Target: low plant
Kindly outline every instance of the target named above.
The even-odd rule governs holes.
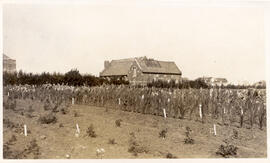
[[[186,138],[184,139],[184,143],[187,144],[194,144],[194,139],[191,138],[191,134],[192,130],[188,127],[186,127],[186,133],[185,131]]]
[[[57,122],[57,119],[54,114],[50,113],[48,114],[47,114],[40,116],[39,121],[41,124],[51,124],[52,123],[53,124]]]
[[[113,144],[111,145],[118,144],[116,143],[114,138],[110,138],[108,141],[108,144]]]
[[[138,153],[147,153],[148,151],[145,146],[139,145],[139,143],[138,143],[135,135],[133,131],[132,133],[130,133],[129,145],[128,152],[132,153],[134,156],[138,156]]]
[[[226,145],[221,144],[217,152],[215,153],[218,155],[220,155],[225,158],[234,157],[238,154],[237,153],[238,147],[235,146],[231,144],[226,140],[224,140],[225,144]]]
[[[88,128],[86,132],[87,136],[94,138],[97,137],[96,133],[95,133],[93,124],[91,124]]]
[[[161,130],[159,134],[159,137],[162,138],[166,138],[166,135],[168,131],[167,127],[166,129]]]
[[[171,159],[177,158],[177,157],[170,153],[167,153],[166,156],[166,158]]]
[[[116,126],[119,127],[121,126],[122,119],[119,119],[115,121]]]

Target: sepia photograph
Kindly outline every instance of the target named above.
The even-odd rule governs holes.
[[[1,3],[2,11],[2,39],[2,72],[2,150],[4,160],[31,159],[196,159],[205,158],[210,159],[267,158],[267,135],[266,86],[267,82],[266,27],[266,3],[228,3],[224,5],[217,3],[186,3],[173,0],[151,0],[147,1],[137,0],[93,0],[81,3],[60,2],[56,3],[45,1],[22,3]]]

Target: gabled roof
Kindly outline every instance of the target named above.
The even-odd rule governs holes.
[[[141,70],[142,72],[147,73],[167,74],[176,74],[180,75],[182,74],[174,62],[163,61],[159,61],[152,59],[148,59],[145,57],[140,57],[138,58],[132,58],[117,60],[113,60],[111,61],[109,66],[100,73],[100,76],[115,76],[119,75],[119,76],[123,75],[127,75],[130,68],[133,63],[136,62]]]
[[[131,66],[134,61],[134,59],[132,58],[128,59],[114,60],[113,59],[110,63],[109,67],[103,70],[100,74],[100,76],[118,76],[127,75],[129,70]]]
[[[150,73],[156,73],[173,74],[177,74],[181,75],[182,74],[175,63],[176,62],[164,61],[159,61],[152,59],[147,59],[146,57],[142,57],[137,59],[139,64],[140,65],[143,72]]]
[[[14,60],[12,59],[6,55],[4,53],[3,56],[3,60]]]

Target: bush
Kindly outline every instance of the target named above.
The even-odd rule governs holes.
[[[235,146],[231,144],[229,144],[229,142],[225,140],[225,145],[220,145],[220,146],[218,150],[216,153],[218,155],[220,155],[225,158],[233,157],[237,155],[237,153],[238,147]]]
[[[119,127],[121,126],[122,119],[119,119],[115,121],[116,126]]]
[[[167,153],[166,158],[170,159],[177,158],[177,157],[170,153]]]
[[[160,134],[159,132],[159,137],[162,138],[166,138],[166,135],[168,131],[167,127],[166,129],[161,130]]]
[[[97,137],[96,133],[95,133],[93,124],[91,124],[88,128],[86,132],[87,136],[94,138]]]
[[[117,144],[115,141],[115,139],[109,139],[108,144],[113,144],[111,145]]]
[[[184,143],[187,144],[194,144],[194,139],[191,138],[191,134],[192,130],[188,127],[186,127],[186,133],[185,131],[186,138],[184,139]]]
[[[41,123],[42,124],[51,124],[52,123],[53,124],[57,122],[57,118],[51,113],[44,115],[39,118],[39,120]]]
[[[135,157],[136,155],[137,157],[138,153],[148,153],[148,149],[147,151],[146,147],[139,145],[137,141],[134,133],[132,133],[134,132],[130,133],[130,137],[131,136],[129,140],[129,145],[128,152],[132,153]]]

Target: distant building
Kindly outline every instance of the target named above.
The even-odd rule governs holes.
[[[12,59],[11,58],[4,54],[3,55],[3,70],[4,72],[8,72],[11,73],[16,72],[16,60]]]
[[[262,81],[257,82],[253,84],[253,86],[258,87],[264,87],[265,89],[266,85],[266,81],[262,80]]]
[[[104,70],[100,73],[100,77],[108,78],[109,80],[112,76],[113,77],[121,78],[128,81],[132,84],[138,84],[145,85],[149,82],[155,81],[158,80],[163,80],[168,81],[175,80],[176,82],[180,82],[182,73],[174,62],[164,61],[159,61],[152,59],[144,57],[139,57],[137,58],[132,58],[116,60],[112,60],[111,62],[107,61],[104,62]]]
[[[225,78],[221,78],[207,77],[203,77],[196,79],[199,80],[204,81],[207,85],[212,86],[216,86],[227,85],[228,83],[227,79]]]

